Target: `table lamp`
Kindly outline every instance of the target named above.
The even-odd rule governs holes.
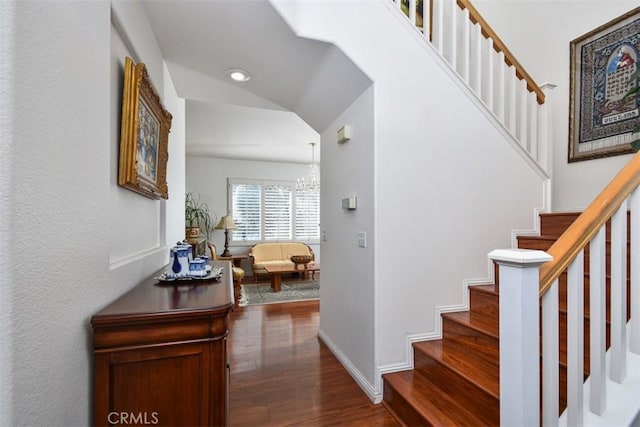
[[[224,250],[220,257],[227,257],[232,256],[228,249],[228,236],[229,230],[233,230],[238,228],[235,224],[231,215],[227,215],[222,217],[218,224],[216,225],[215,229],[221,229],[225,230],[225,237]]]

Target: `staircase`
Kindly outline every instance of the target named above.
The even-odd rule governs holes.
[[[414,370],[384,374],[384,404],[403,425],[500,425],[499,384],[499,347],[498,298],[499,286],[497,280],[494,284],[469,287],[470,311],[442,314],[442,339],[414,343]],[[577,217],[577,213],[541,214],[541,235],[536,237],[520,237],[517,244],[521,248],[547,250],[551,245]],[[566,406],[566,272],[560,277],[560,330],[565,332],[560,334],[560,413]],[[589,324],[588,297],[588,272],[585,276],[585,330],[587,337]],[[585,379],[588,374],[588,340],[585,340]],[[609,345],[609,332],[607,327],[607,348]]]

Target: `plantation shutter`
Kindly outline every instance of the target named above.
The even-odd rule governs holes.
[[[288,186],[269,184],[265,184],[264,189],[264,240],[292,240],[292,188]]]
[[[309,194],[297,190],[296,195],[295,210],[296,214],[295,219],[295,236],[296,240],[319,240],[319,194]]]
[[[257,241],[261,240],[261,186],[257,184],[247,184],[231,183],[232,201],[232,216],[238,228],[231,232],[231,240],[240,241],[247,241],[245,240]]]

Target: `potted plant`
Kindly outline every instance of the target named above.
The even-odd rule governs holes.
[[[197,239],[201,229],[206,235],[208,240],[215,226],[217,218],[215,214],[210,213],[209,206],[205,203],[200,201],[200,196],[191,192],[186,194],[185,201],[185,236],[188,240],[193,239]]]

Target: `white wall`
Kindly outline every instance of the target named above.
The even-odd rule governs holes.
[[[279,180],[295,180],[300,177],[305,176],[308,172],[308,165],[303,164],[223,159],[201,156],[186,156],[186,186],[187,192],[194,192],[199,194],[202,202],[206,203],[218,220],[228,212],[227,185],[227,178],[241,178]],[[232,254],[247,254],[251,245],[238,242],[230,243],[229,249]],[[211,239],[220,253],[224,247],[224,233],[221,229],[213,232]],[[320,247],[318,243],[310,244],[316,256],[316,260],[320,263]],[[250,262],[246,260],[243,265],[247,275],[251,274]]]
[[[364,302],[351,304],[327,302],[322,294],[321,308],[339,320],[358,319],[339,332],[330,320],[322,325],[328,339],[338,345],[333,350],[374,400],[381,399],[380,372],[410,367],[409,338],[421,339],[438,336],[440,331],[438,307],[462,309],[465,305],[464,282],[474,279],[487,279],[493,274],[485,255],[495,248],[510,247],[512,230],[530,230],[535,227],[534,210],[543,207],[545,177],[532,170],[450,75],[450,70],[389,2],[364,0],[348,2],[299,2],[292,8],[288,2],[272,1],[300,35],[336,43],[374,82],[374,112],[373,155],[350,157],[349,166],[358,168],[363,175],[373,177],[375,199],[372,206],[375,226],[369,235],[371,257],[361,257],[353,264],[354,255],[330,258],[324,244],[323,283],[327,280],[327,271],[365,271],[364,277],[353,275],[333,277],[335,288],[368,290],[367,271],[374,268],[374,307],[364,294]],[[350,168],[332,167],[343,161],[326,146],[335,129],[323,132],[323,171],[332,170],[335,182],[350,183],[353,178]],[[344,195],[340,188],[323,188],[322,197],[323,212]],[[321,223],[331,237],[341,233],[343,227],[340,218],[322,217]],[[358,253],[354,237],[349,245],[341,247],[340,255]],[[369,231],[366,217],[351,225],[351,229]],[[372,307],[374,315],[373,324],[361,321],[370,318]],[[377,371],[374,379],[371,374],[372,365]]]
[[[374,90],[373,86],[366,91],[322,133],[322,155],[327,161],[322,162],[321,213],[321,230],[326,230],[327,240],[321,242],[321,250],[323,254],[319,334],[344,363],[349,364],[351,372],[358,372],[356,378],[365,389],[375,382],[374,344],[375,330],[374,303],[375,289],[374,266],[375,230],[374,223],[375,211],[374,176],[373,170],[374,156]],[[345,125],[351,125],[352,140],[340,145],[336,143],[336,130]],[[352,211],[342,209],[341,200],[349,196],[357,196],[357,209]],[[357,232],[367,232],[367,248],[357,246]]]
[[[0,425],[81,426],[91,424],[92,381],[91,316],[162,265],[167,257],[166,250],[156,249],[167,236],[175,234],[174,227],[163,224],[162,216],[177,211],[171,202],[148,202],[127,190],[114,188],[117,165],[114,156],[119,138],[119,88],[113,84],[122,52],[133,46],[140,58],[149,64],[150,74],[166,105],[171,106],[176,123],[171,142],[184,145],[183,112],[170,83],[163,79],[164,65],[143,18],[121,9],[122,24],[129,30],[127,43],[121,43],[112,26],[110,3],[106,1],[85,2],[65,1],[50,2],[21,0],[12,4],[5,2],[0,3],[3,34],[2,57],[3,70],[2,89],[10,89],[11,97],[3,98],[2,209],[2,268],[1,331],[2,384],[0,390]],[[174,152],[170,165],[169,187],[171,192],[175,173],[180,175],[180,152]],[[154,228],[144,228],[148,217],[152,218]],[[133,230],[136,234],[126,238],[122,229]],[[4,74],[4,64],[11,64],[12,73]],[[178,196],[178,209],[183,210],[183,200]],[[3,38],[8,28],[10,38]],[[183,229],[183,219],[176,229]]]
[[[539,84],[547,81],[558,85],[549,96],[552,107],[553,129],[553,151],[552,210],[558,211],[583,210],[629,160],[631,154],[568,164],[568,129],[570,78],[570,41],[588,32],[638,6],[637,0],[609,0],[605,2],[593,0],[536,1],[532,0],[515,1],[499,0],[475,0],[474,4],[520,62]]]

